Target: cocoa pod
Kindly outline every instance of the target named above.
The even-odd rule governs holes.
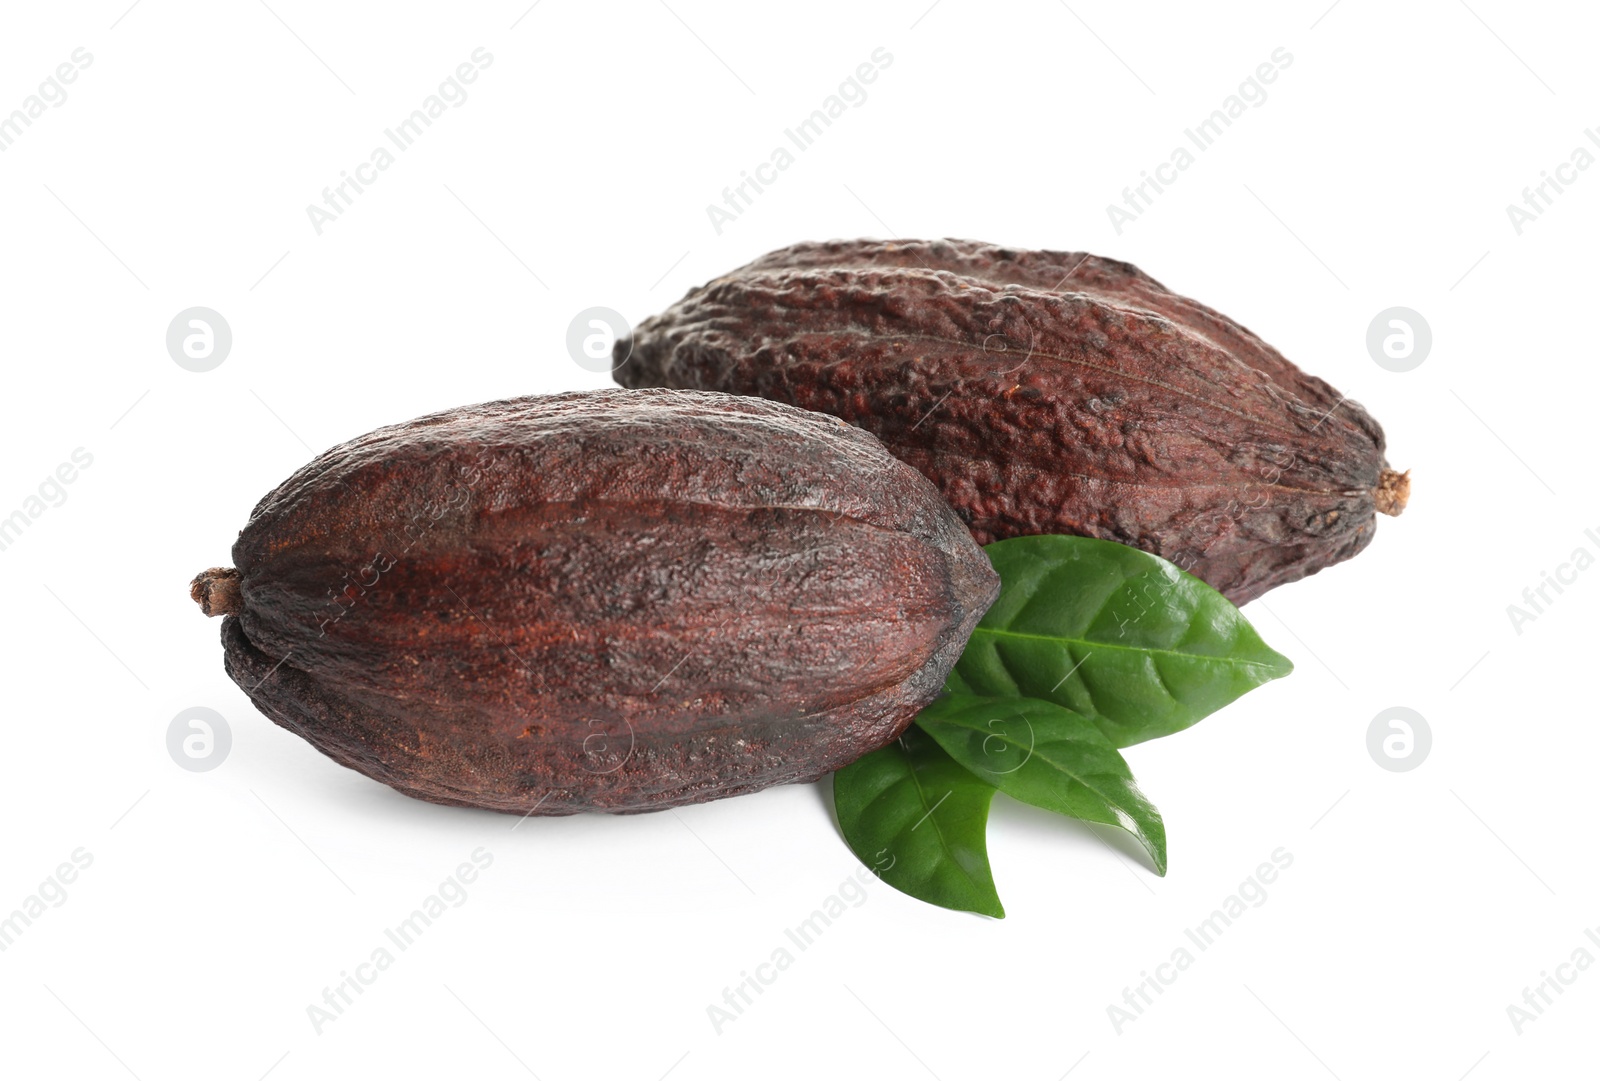
[[[616,344],[614,377],[625,386],[706,389],[763,397],[837,415],[876,434],[890,451],[934,480],[981,543],[1027,534],[1066,533],[1117,541],[1155,553],[1194,573],[1238,604],[1359,553],[1373,538],[1375,513],[1399,514],[1409,494],[1409,476],[1388,469],[1383,430],[1365,410],[1225,316],[1168,290],[1135,267],[1084,253],[1015,250],[968,240],[806,243],[771,253],[696,290]]]
[[[858,428],[786,405],[704,392],[610,390],[501,401],[443,412],[372,432],[323,453],[260,501],[233,548],[234,567],[203,571],[190,590],[206,615],[224,615],[225,669],[264,714],[343,764],[423,800],[526,814],[653,810],[817,778],[896,738],[940,687],[1000,583],[991,566],[932,485]]]

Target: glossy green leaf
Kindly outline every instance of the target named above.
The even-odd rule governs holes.
[[[913,727],[894,743],[869,754],[834,773],[834,799],[841,830],[852,851],[886,883],[911,896],[940,906],[1003,918],[1004,912],[994,886],[986,852],[985,827],[994,789],[963,769],[930,737]]]
[[[978,624],[946,687],[953,692],[983,696],[1044,698],[1093,719],[1119,748],[1182,730],[1264,682],[1289,674],[1292,662],[1268,647],[1236,607],[1209,586],[1159,557],[1110,541],[1044,534],[999,541],[984,548],[1003,581],[1000,596]]]
[[[1117,826],[1131,832],[1149,854],[1158,874],[1165,874],[1167,861],[1165,828],[1158,810],[1140,792],[1124,759],[1092,719],[1044,700],[1013,698],[984,698],[950,693],[925,708],[915,721],[957,762],[975,776],[1022,802],[1080,820]]]

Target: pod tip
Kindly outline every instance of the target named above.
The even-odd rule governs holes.
[[[1374,498],[1377,510],[1385,515],[1400,516],[1409,501],[1411,483],[1409,470],[1402,473],[1386,469],[1382,473],[1378,484],[1374,491]]]
[[[206,616],[230,615],[239,611],[242,606],[240,591],[240,573],[234,568],[215,567],[204,571],[194,577],[190,584],[190,595]]]

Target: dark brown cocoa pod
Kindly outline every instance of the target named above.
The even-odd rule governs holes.
[[[191,591],[207,614],[224,614],[225,669],[265,714],[346,765],[423,800],[526,814],[648,811],[817,778],[894,739],[935,695],[1000,583],[985,557],[932,485],[863,431],[822,415],[750,398],[695,392],[610,390],[509,400],[452,410],[375,431],[325,452],[260,501],[233,549],[234,568],[202,572]]]
[[[1027,534],[1068,533],[1122,542],[1166,557],[1240,603],[1359,553],[1373,538],[1375,513],[1398,514],[1405,504],[1410,479],[1388,468],[1383,430],[1365,410],[1225,316],[1168,290],[1133,266],[1082,253],[1014,250],[969,240],[805,243],[773,253],[691,292],[617,344],[615,379],[626,386],[710,389],[768,398],[835,415],[867,429],[936,483],[982,543]]]

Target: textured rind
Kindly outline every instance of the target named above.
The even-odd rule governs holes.
[[[617,344],[615,378],[625,386],[707,389],[764,397],[835,415],[865,428],[936,483],[981,543],[1028,534],[1069,533],[1134,545],[1169,559],[1240,603],[1357,554],[1373,539],[1376,489],[1387,467],[1383,429],[1360,407],[1222,314],[1174,293],[1129,264],[1075,252],[1024,251],[964,240],[808,243],[777,251],[695,290]]]
[[[976,622],[998,593],[998,576],[933,487],[859,428],[773,402],[698,392],[613,390],[502,401],[452,410],[375,431],[322,454],[262,500],[233,548],[241,607],[222,624],[226,671],[269,717],[345,765],[421,799],[523,814],[650,811],[814,779],[895,738],[941,687]]]

